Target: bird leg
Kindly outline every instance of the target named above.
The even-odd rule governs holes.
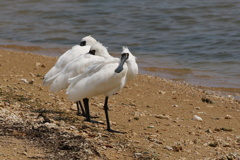
[[[113,130],[111,129],[110,124],[108,112],[109,108],[108,107],[108,97],[109,96],[105,97],[104,109],[106,117],[107,127],[107,131],[115,133],[120,133],[124,134],[127,132],[122,132]]]
[[[83,100],[85,108],[86,116],[86,121],[90,121],[88,122],[92,121],[90,120],[90,116],[89,103],[89,99],[88,98],[84,98]]]
[[[104,109],[106,118],[107,126],[107,130],[110,131],[111,131],[109,118],[108,113],[108,96],[105,97]]]
[[[77,109],[77,115],[81,115],[85,117],[86,115],[82,105],[81,101],[76,101]],[[80,112],[80,107],[82,111],[82,115]]]
[[[85,121],[92,122],[93,123],[104,124],[102,122],[98,122],[98,121],[91,120],[91,118],[99,118],[97,117],[91,117],[90,114],[89,103],[89,99],[88,98],[84,98],[83,101],[85,109],[85,117],[86,117]]]

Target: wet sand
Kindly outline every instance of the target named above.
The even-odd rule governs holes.
[[[53,66],[57,59],[53,57],[32,54],[33,50],[23,52],[4,50],[0,50],[0,146],[7,146],[4,150],[0,149],[0,159],[16,159],[20,154],[23,159],[57,159],[65,158],[71,159],[194,159],[235,159],[240,158],[240,119],[239,115],[240,111],[240,101],[235,99],[230,95],[222,96],[222,91],[226,91],[231,92],[235,95],[239,94],[239,89],[214,88],[202,87],[147,75],[139,75],[132,81],[127,84],[118,94],[111,97],[109,101],[110,109],[109,113],[111,122],[113,129],[126,132],[126,134],[107,133],[105,124],[100,124],[85,122],[84,117],[76,115],[76,111],[74,103],[68,101],[64,91],[54,94],[49,92],[49,88],[42,86],[42,79],[45,73]],[[90,111],[92,116],[97,117],[94,120],[105,123],[105,118],[103,108],[103,97],[99,96],[91,99],[91,106]],[[24,144],[25,150],[20,149]],[[14,143],[14,148],[9,144]],[[31,150],[32,146],[37,149]]]

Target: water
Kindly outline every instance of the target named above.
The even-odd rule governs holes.
[[[203,0],[199,1],[189,0],[135,0],[131,1],[127,0],[116,1],[104,0],[54,0],[50,1],[46,0],[11,0],[11,1],[0,1],[0,40],[1,44],[11,44],[22,45],[24,44],[46,48],[53,48],[50,53],[45,50],[37,50],[36,53],[50,55],[54,52],[59,56],[66,49],[79,42],[81,38],[87,35],[91,35],[108,47],[109,51],[116,53],[121,52],[121,46],[126,45],[138,57],[138,61],[141,71],[139,72],[177,80],[184,80],[193,84],[210,86],[215,87],[221,87],[240,88],[240,0]]]

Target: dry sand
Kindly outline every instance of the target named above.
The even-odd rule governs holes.
[[[210,88],[193,86],[188,84],[145,75],[139,75],[116,95],[112,96],[109,101],[110,109],[109,114],[113,129],[126,132],[127,134],[107,133],[105,124],[95,124],[84,121],[84,117],[77,116],[74,103],[68,101],[64,91],[54,94],[49,92],[49,88],[42,86],[42,80],[44,75],[53,65],[57,58],[5,50],[0,50],[0,159],[7,159],[11,160],[24,159],[129,159],[216,159],[240,159],[240,102],[231,96],[225,97],[219,95]],[[90,104],[90,112],[92,116],[96,116],[95,120],[105,122],[105,117],[103,109],[104,97],[100,96],[91,99]],[[235,88],[235,94],[240,90]],[[192,118],[197,115],[198,120]]]

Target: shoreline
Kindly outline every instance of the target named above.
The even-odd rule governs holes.
[[[194,74],[195,71],[188,69],[165,68],[161,68],[157,67],[149,66],[148,62],[146,62],[142,59],[137,59],[138,63],[141,74],[146,74],[152,76],[156,76],[168,79],[179,82],[179,81],[185,83],[185,82],[191,84],[195,86],[200,86],[208,88],[216,88],[217,91],[222,90],[220,89],[221,87],[223,91],[240,93],[240,88],[234,87],[228,87],[233,85],[225,83],[225,87],[223,82],[218,84],[215,86],[214,82],[210,82],[215,79],[217,78],[215,77],[201,77],[204,79],[198,79],[193,75],[192,79],[190,74]],[[19,52],[32,53],[38,55],[42,55],[50,57],[58,57],[62,54],[70,48],[68,47],[64,47],[60,45],[62,47],[58,48],[57,45],[55,47],[51,46],[47,47],[41,46],[29,46],[29,44],[24,45],[6,44],[2,44],[4,45],[0,45],[0,49],[2,50],[6,50]],[[112,55],[117,57],[119,55],[115,52],[112,53]],[[147,58],[150,60],[153,58]]]
[[[227,96],[228,96],[228,94],[232,95],[235,99],[240,99],[240,88],[229,87],[221,86],[214,87],[209,84],[206,85],[200,84],[205,82],[203,80],[199,80],[196,85],[190,82],[186,82],[183,77],[178,79],[174,78],[164,78],[167,77],[172,77],[171,74],[180,74],[173,68],[159,68],[147,67],[142,63],[146,63],[141,60],[140,59],[139,66],[140,72],[143,72],[140,74],[146,74],[151,76],[155,76],[171,80],[176,82],[192,84],[190,85],[203,88],[207,89],[205,90],[210,90],[218,92],[222,92],[222,95]],[[41,45],[40,47],[36,46],[26,46],[11,44],[3,44],[5,45],[0,45],[0,51],[5,51],[3,50],[9,51],[13,51],[27,53],[31,53],[37,55],[41,55],[54,58],[57,58],[63,54],[69,48],[51,48],[53,47],[47,48],[43,48]],[[115,53],[111,53],[114,57],[118,55]],[[57,54],[56,52],[61,53],[61,54]],[[163,71],[162,72],[164,73],[157,73],[159,72]],[[187,72],[186,70],[182,72]],[[160,76],[162,75],[160,74],[164,75],[166,76]],[[208,81],[212,79],[210,77],[210,79]]]
[[[240,158],[240,126],[239,122],[240,102],[232,97],[225,97],[208,90],[211,88],[203,88],[186,83],[177,82],[159,77],[139,74],[135,79],[130,82],[116,95],[112,96],[109,100],[109,113],[111,124],[113,129],[126,132],[125,134],[117,134],[106,131],[105,118],[103,108],[104,96],[93,97],[90,101],[90,112],[93,117],[98,117],[93,119],[104,124],[91,123],[84,121],[84,117],[76,115],[76,108],[75,103],[68,101],[65,91],[61,91],[55,94],[49,92],[49,87],[42,86],[42,81],[45,74],[53,65],[58,58],[15,51],[0,50],[0,146],[5,146],[5,144],[14,144],[14,147],[7,145],[5,149],[1,149],[0,159],[16,159],[17,156],[23,159],[29,160],[33,158],[38,160],[47,159],[96,159],[107,160],[128,159],[132,160],[137,159],[225,159],[230,157],[234,159]],[[28,148],[24,150],[21,148]]]

